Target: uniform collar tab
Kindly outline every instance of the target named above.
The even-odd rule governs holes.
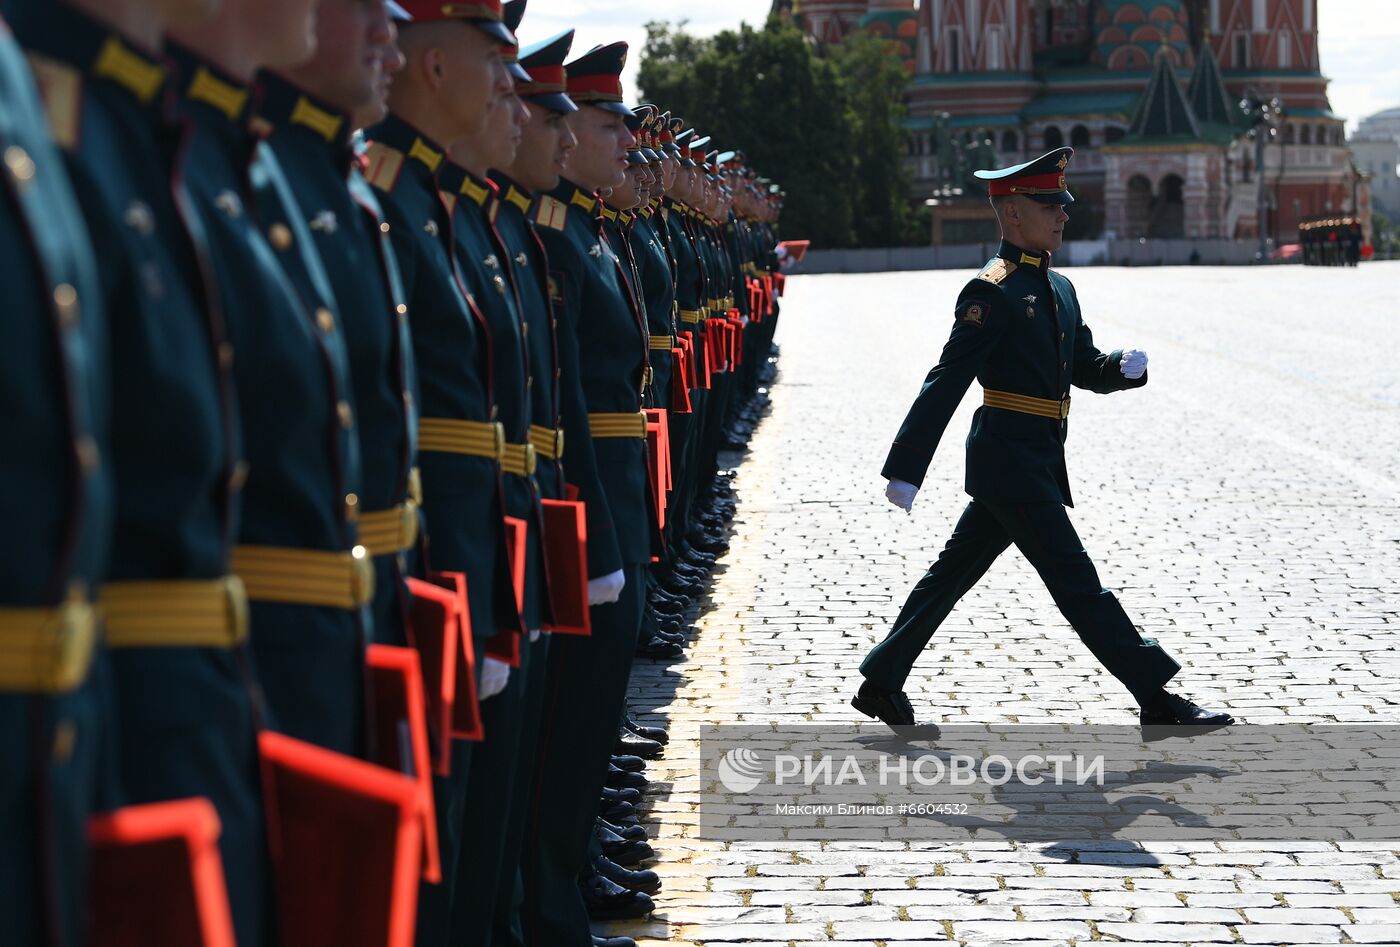
[[[1034,266],[1043,269],[1048,267],[1050,259],[1049,251],[1027,251],[1007,240],[1003,239],[998,250],[998,256],[1018,265]]]

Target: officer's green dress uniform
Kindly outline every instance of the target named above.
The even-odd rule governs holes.
[[[260,79],[259,119],[269,126],[267,140],[293,188],[329,278],[347,347],[361,463],[361,483],[353,507],[360,542],[374,559],[376,580],[371,620],[376,641],[403,645],[404,581],[418,534],[417,415],[413,354],[408,331],[408,309],[381,204],[361,173],[352,147],[350,118],[281,77],[266,73]]]
[[[87,677],[96,630],[90,599],[104,575],[110,534],[111,488],[106,469],[106,330],[91,247],[60,158],[52,145],[25,60],[0,22],[0,231],[0,269],[5,281],[5,344],[0,347],[0,437],[7,446],[0,506],[13,533],[0,552],[0,736],[8,756],[0,772],[0,899],[6,942],[68,946],[86,943],[86,824],[96,789],[100,715],[96,682]]]
[[[248,474],[233,567],[249,591],[251,651],[273,729],[341,753],[360,754],[364,729],[363,676],[365,608],[373,592],[373,568],[357,543],[358,451],[345,350],[329,284],[302,212],[273,152],[250,133],[252,91],[187,50],[176,48],[185,86],[182,109],[195,129],[181,168],[210,245],[218,305],[227,323]]]
[[[500,203],[494,226],[507,252],[505,269],[518,301],[528,359],[534,383],[530,388],[530,440],[535,448],[537,467],[535,480],[542,498],[565,498],[561,399],[578,388],[565,389],[561,382],[556,319],[549,296],[547,256],[532,223],[534,195],[501,171],[490,173]],[[534,642],[522,643],[522,668],[512,672],[511,684],[521,683],[519,703],[520,750],[508,785],[509,805],[499,816],[507,826],[486,933],[474,933],[472,943],[487,943],[500,947],[524,943],[519,914],[525,895],[520,873],[530,801],[535,792],[536,761],[552,635],[543,634]],[[531,109],[540,108],[568,114],[578,109],[565,94],[563,64],[574,37],[571,29],[519,52],[519,64],[529,78],[516,81],[516,92]],[[575,415],[587,413],[581,402],[572,408]]]
[[[920,486],[945,427],[974,377],[984,389],[984,405],[976,411],[967,441],[966,489],[972,498],[941,555],[915,587],[890,632],[860,666],[865,678],[879,688],[900,691],[911,667],[947,614],[1012,542],[1037,570],[1060,610],[1095,656],[1143,703],[1151,702],[1180,667],[1156,642],[1141,637],[1111,592],[1104,588],[1065,511],[1072,504],[1064,454],[1071,386],[1105,394],[1146,385],[1147,375],[1130,381],[1120,372],[1121,350],[1106,354],[1096,348],[1070,281],[1052,270],[1048,253],[1027,251],[1003,240],[996,256],[965,287],[955,305],[953,333],[899,431],[883,469],[883,476]],[[1073,150],[1065,147],[989,178],[1019,183],[1017,192],[1058,204],[1071,201],[1062,172]]]
[[[419,385],[419,465],[422,477],[424,523],[428,539],[426,568],[466,573],[473,633],[478,656],[497,629],[519,624],[503,548],[503,506],[499,463],[505,436],[494,420],[488,341],[483,317],[467,293],[453,253],[452,215],[440,197],[438,175],[446,157],[441,147],[394,114],[367,131],[367,177],[383,204],[407,300],[411,338]],[[462,831],[472,743],[454,741],[450,776],[433,778],[443,869],[442,883],[420,887],[418,944],[437,944],[448,937],[458,849],[463,845]]]
[[[555,947],[591,947],[588,919],[575,879],[584,866],[598,800],[622,716],[628,678],[640,628],[645,595],[643,569],[651,554],[651,523],[648,513],[645,426],[641,402],[647,357],[646,327],[630,296],[617,253],[604,239],[596,214],[596,197],[565,178],[551,194],[540,197],[534,220],[549,257],[551,294],[557,319],[562,384],[580,389],[563,403],[568,459],[564,472],[587,505],[589,574],[594,579],[621,569],[627,581],[618,602],[591,608],[591,637],[560,636],[551,643],[544,721],[540,737],[539,786],[526,839],[524,930],[527,944]],[[627,44],[615,43],[589,52],[566,66],[569,96],[583,103],[631,117],[622,100],[620,77]],[[589,415],[580,419],[571,405],[585,404]]]
[[[698,355],[700,338],[697,330],[704,298],[703,274],[697,249],[688,224],[691,212],[689,206],[667,197],[663,206],[671,247],[676,263],[675,294],[678,336],[686,336],[692,340],[692,353]],[[673,450],[680,478],[675,484],[671,514],[675,523],[674,535],[683,537],[688,533],[691,506],[697,487],[696,478],[698,431],[706,392],[698,387],[689,391],[692,407],[691,414],[677,416],[683,419],[677,440],[673,440]],[[687,131],[677,139],[683,141],[691,135]]]
[[[101,254],[97,259],[112,341],[111,458],[117,501],[112,557],[102,594],[115,695],[113,741],[121,780],[112,802],[145,803],[197,796],[209,798],[219,815],[229,873],[243,872],[264,838],[254,751],[253,698],[246,648],[246,604],[240,583],[228,577],[230,549],[238,511],[236,439],[229,343],[222,324],[206,307],[198,260],[209,258],[201,227],[185,230],[173,195],[189,196],[171,166],[182,135],[162,111],[167,74],[160,62],[81,12],[64,4],[27,4],[21,9],[15,26],[44,82],[56,138],[64,148],[80,201]]]

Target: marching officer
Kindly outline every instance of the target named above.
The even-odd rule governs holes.
[[[646,422],[642,407],[648,353],[646,324],[629,291],[620,257],[599,229],[597,190],[622,185],[633,138],[625,123],[632,113],[622,102],[621,73],[627,50],[626,42],[596,48],[567,65],[567,94],[581,109],[569,119],[578,142],[555,189],[539,198],[534,220],[549,257],[550,292],[557,316],[562,383],[578,386],[582,394],[565,400],[563,421],[569,453],[564,472],[587,506],[589,586],[592,636],[560,636],[551,643],[537,795],[527,831],[523,929],[527,946],[590,947],[592,940],[578,875],[585,870],[595,812],[619,725],[645,597],[643,571],[651,553],[651,524],[647,499]],[[584,881],[590,904],[621,911],[650,910],[650,899],[589,871]],[[585,418],[568,411],[575,404],[587,406]]]
[[[852,703],[857,709],[892,726],[913,725],[915,716],[902,688],[911,667],[945,617],[1007,547],[1014,542],[1039,573],[1059,608],[1094,655],[1139,700],[1141,723],[1217,727],[1234,722],[1227,713],[1209,711],[1163,688],[1180,667],[1155,641],[1142,638],[1113,595],[1104,588],[1066,513],[1072,502],[1064,456],[1071,385],[1104,394],[1146,385],[1147,356],[1138,350],[1105,354],[1096,348],[1070,281],[1050,268],[1050,254],[1062,244],[1066,205],[1072,202],[1064,171],[1074,151],[1061,147],[1022,165],[975,174],[987,182],[1003,233],[998,253],[959,294],[951,336],[899,431],[883,469],[890,501],[908,512],[949,419],[975,377],[983,388],[983,406],[976,412],[967,444],[967,492],[973,497],[940,556],[913,590],[890,632],[860,665],[865,681]]]
[[[0,551],[0,736],[9,753],[0,777],[0,899],[7,937],[17,943],[72,947],[86,942],[87,819],[95,803],[101,713],[98,682],[89,676],[97,633],[93,600],[106,568],[112,512],[106,434],[106,328],[91,245],[61,159],[50,140],[29,70],[5,23],[0,18],[0,230],[0,267],[6,290],[6,341],[0,352],[0,430],[8,446],[0,504],[17,537]]]

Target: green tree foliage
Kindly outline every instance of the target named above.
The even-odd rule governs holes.
[[[637,78],[645,100],[665,107],[714,139],[714,148],[743,150],[750,164],[780,183],[786,193],[782,227],[787,235],[811,239],[821,247],[878,246],[925,242],[907,205],[908,179],[901,160],[906,152],[902,96],[907,77],[879,41],[862,36],[822,57],[799,29],[773,18],[760,30],[747,25],[706,38],[692,36],[680,25],[651,22]]]

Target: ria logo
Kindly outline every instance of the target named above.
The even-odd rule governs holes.
[[[744,746],[727,751],[718,762],[718,773],[720,781],[729,791],[736,793],[748,793],[757,787],[762,780],[765,768],[757,753],[751,749]]]

